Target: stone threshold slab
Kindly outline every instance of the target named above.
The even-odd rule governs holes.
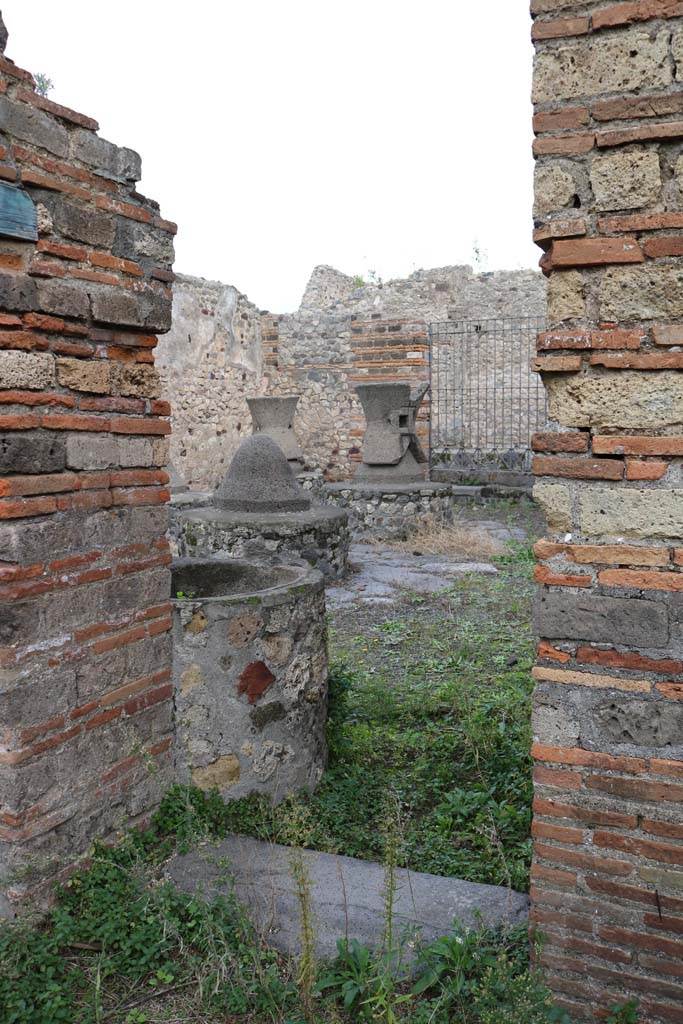
[[[286,954],[299,953],[299,908],[292,871],[292,849],[240,836],[231,836],[220,842],[202,844],[188,854],[175,856],[166,865],[166,875],[180,890],[211,896],[234,892],[266,942]],[[380,864],[348,857],[302,850],[301,855],[310,879],[317,954],[321,959],[335,956],[337,938],[356,939],[373,949],[381,946],[384,933],[384,867]],[[426,943],[450,932],[455,922],[470,928],[513,926],[528,920],[528,896],[505,888],[399,869],[396,873],[395,919],[397,936],[405,929],[412,935],[418,930]]]

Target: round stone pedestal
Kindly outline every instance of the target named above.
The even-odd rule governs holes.
[[[348,513],[351,532],[356,536],[369,536],[379,539],[403,539],[429,519],[437,518],[443,521],[451,521],[456,500],[451,485],[422,481],[406,484],[372,484],[351,481],[324,485],[324,493],[327,501]]]
[[[176,710],[176,770],[179,780],[206,789],[217,787],[223,797],[235,798],[253,792],[265,793],[278,800],[302,788],[312,789],[319,781],[326,762],[327,664],[324,586],[321,574],[306,566],[266,566],[231,560],[180,560],[173,566],[173,670]]]
[[[256,513],[236,512],[212,506],[194,509],[178,513],[178,545],[180,556],[203,557],[212,555],[259,560],[265,555],[278,556],[281,561],[304,560],[317,569],[328,579],[338,579],[347,572],[350,537],[347,514],[343,510],[325,506],[315,506],[298,512],[278,513]]]

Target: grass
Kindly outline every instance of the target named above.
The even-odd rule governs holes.
[[[205,834],[207,804],[218,799],[178,788],[167,797],[146,833],[129,833],[117,847],[96,846],[90,864],[61,889],[45,922],[4,926],[0,930],[0,1018],[4,1024],[149,1024],[194,1021],[208,1024],[355,1024],[360,1021],[414,1024],[548,1024],[556,1019],[547,991],[528,969],[527,939],[524,927],[504,933],[458,931],[420,949],[415,969],[408,972],[401,956],[403,937],[388,937],[385,949],[374,953],[356,942],[339,941],[336,960],[318,965],[280,956],[266,946],[232,896],[222,896],[209,900],[177,891],[162,879],[163,860],[173,848]]]
[[[368,623],[361,634],[342,624],[331,630],[332,677],[328,734],[331,761],[316,794],[296,796],[273,808],[264,798],[250,797],[224,805],[209,826],[217,835],[236,832],[287,844],[293,842],[323,851],[383,861],[386,851],[385,822],[389,805],[398,805],[402,831],[397,852],[397,866],[521,889],[528,887],[531,812],[530,705],[533,644],[529,625],[532,562],[526,548],[514,546],[503,561],[497,577],[468,576],[439,597],[406,596],[399,615]],[[304,815],[309,822],[304,834],[291,834],[290,822]],[[357,615],[350,618],[350,628],[357,628]]]
[[[178,891],[163,880],[162,864],[171,851],[204,837],[220,801],[218,796],[177,788],[168,795],[146,833],[129,833],[117,847],[95,846],[90,864],[57,892],[55,904],[44,922],[0,926],[0,1021],[7,1024],[309,1024],[572,1024],[566,1014],[552,1006],[551,998],[537,975],[530,969],[526,927],[501,932],[457,929],[427,946],[418,946],[417,962],[409,971],[403,958],[407,936],[391,934],[392,907],[387,905],[385,946],[375,953],[356,942],[338,941],[338,957],[326,964],[283,957],[268,948],[231,895],[207,899]],[[615,1009],[605,1024],[637,1024],[639,1017],[633,1004]],[[391,890],[391,856],[385,870],[389,903]]]
[[[389,540],[382,543],[397,550],[432,555],[445,555],[473,560],[491,559],[503,555],[506,549],[505,543],[494,536],[488,531],[472,523],[455,521],[449,523],[436,516],[429,518],[425,517],[420,524],[419,528],[406,539]]]

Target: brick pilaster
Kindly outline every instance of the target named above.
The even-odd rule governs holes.
[[[161,397],[154,362],[156,335],[170,328],[174,225],[162,219],[156,204],[136,192],[140,157],[99,137],[96,122],[36,94],[31,75],[0,56],[0,178],[30,200],[36,215],[35,239],[0,238],[0,818],[0,910],[6,911],[40,880],[53,876],[87,850],[93,838],[145,817],[170,779],[172,715],[170,663],[169,553],[166,538],[168,404]]]
[[[562,0],[532,0],[535,65],[535,238],[545,251],[541,264],[549,278],[549,330],[538,337],[538,365],[548,393],[551,428],[534,439],[537,499],[547,515],[549,534],[536,548],[538,660],[535,670],[535,780],[532,921],[547,936],[540,960],[555,996],[576,1020],[600,1020],[607,1006],[636,998],[645,1022],[683,1021],[683,586],[681,539],[683,532],[683,349],[683,159],[683,106],[680,87],[683,46],[683,4],[669,0],[638,0],[610,4]]]

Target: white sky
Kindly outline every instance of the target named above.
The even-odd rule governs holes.
[[[6,54],[22,67],[48,75],[56,84],[49,97],[99,119],[102,136],[140,151],[143,161],[141,191],[160,202],[163,216],[178,222],[176,270],[233,283],[259,306],[283,313],[296,308],[313,265],[326,262],[351,275],[374,271],[383,278],[406,276],[417,268],[471,262],[475,240],[487,255],[486,269],[535,266],[540,254],[531,241],[532,188],[529,21],[527,0],[490,0],[486,5],[456,0],[299,0],[120,0],[109,6],[88,0],[3,0],[0,4],[10,36]]]

